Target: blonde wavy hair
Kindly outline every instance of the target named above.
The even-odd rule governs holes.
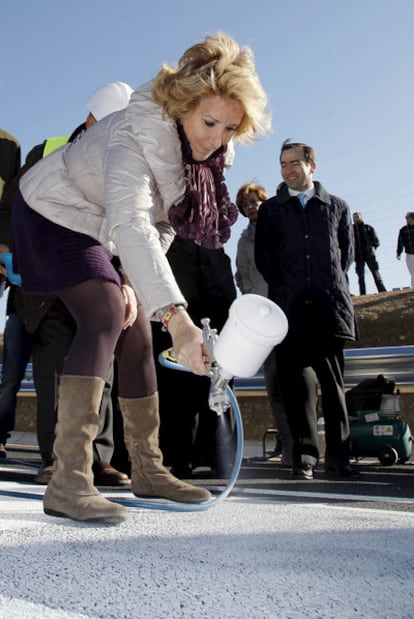
[[[176,68],[164,64],[152,83],[152,97],[162,108],[165,114],[175,121],[184,117],[206,97],[217,95],[237,100],[244,109],[245,113],[241,122],[234,133],[239,142],[247,143],[253,141],[258,134],[264,135],[271,130],[271,118],[266,109],[268,103],[267,96],[256,73],[253,52],[247,46],[241,49],[234,39],[220,32],[212,36],[207,36],[203,42],[194,45],[184,52]]]

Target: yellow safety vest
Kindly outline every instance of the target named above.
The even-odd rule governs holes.
[[[47,140],[46,140],[43,152],[43,157],[45,157],[56,149],[68,143],[68,141],[70,137],[70,135],[65,136],[48,138]]]

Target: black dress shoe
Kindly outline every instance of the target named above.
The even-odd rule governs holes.
[[[349,464],[339,465],[331,464],[327,464],[329,465],[325,465],[325,472],[330,475],[337,477],[344,478],[355,478],[360,476],[360,471],[353,467]]]
[[[33,481],[37,484],[46,485],[49,483],[53,476],[55,471],[55,463],[52,459],[48,461],[43,461],[38,471],[38,472]]]
[[[314,477],[314,468],[312,465],[308,464],[303,464],[299,466],[294,466],[292,470],[292,476],[303,479],[308,480],[312,480]]]
[[[124,486],[129,485],[130,481],[128,477],[125,473],[118,471],[109,464],[109,463],[102,461],[98,461],[93,463],[92,469],[94,477],[94,486]]]

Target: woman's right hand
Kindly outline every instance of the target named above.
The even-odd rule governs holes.
[[[174,353],[175,357],[180,364],[189,369],[196,375],[204,375],[209,371],[210,367],[207,354],[204,345],[202,330],[193,323],[186,311],[179,311],[172,316],[168,324],[168,330],[172,339]]]

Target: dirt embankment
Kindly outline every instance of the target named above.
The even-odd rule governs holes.
[[[359,338],[357,342],[347,344],[348,348],[357,348],[414,345],[414,289],[406,290],[389,292],[353,297],[353,302],[357,319]]]

